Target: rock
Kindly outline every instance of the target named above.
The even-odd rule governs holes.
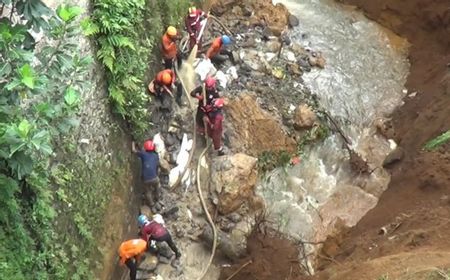
[[[299,25],[299,19],[294,15],[290,14],[288,17],[288,24],[290,28],[291,28],[295,27]]]
[[[383,162],[382,166],[385,167],[387,167],[393,164],[402,160],[404,156],[404,151],[401,147],[397,147],[397,148],[390,152],[387,156]]]
[[[309,57],[309,64],[314,67],[316,66],[320,68],[324,68],[326,63],[326,62],[321,53],[317,53],[313,52]]]
[[[243,48],[256,48],[257,44],[254,38],[255,37],[249,37],[247,40],[240,44],[240,47]]]
[[[169,162],[164,158],[160,158],[160,168],[161,172],[165,174],[169,174],[171,168]]]
[[[294,128],[298,130],[299,130],[312,127],[316,121],[316,116],[314,112],[309,106],[305,104],[300,104],[297,108],[294,114]]]
[[[221,230],[223,230],[225,232],[229,232],[234,228],[236,227],[236,224],[232,222],[229,222],[225,220],[226,221],[223,221],[220,225]]]
[[[311,70],[311,65],[310,65],[308,57],[301,57],[298,61],[298,63],[302,69],[302,70],[306,72],[310,72]]]
[[[150,208],[150,207],[146,205],[142,205],[140,208],[140,212],[139,213],[147,216],[148,217],[152,217],[153,213]]]
[[[269,25],[268,27],[268,31],[269,29],[272,35],[277,37],[281,36],[283,31],[284,31],[284,25],[280,25],[279,24],[275,25]]]
[[[299,44],[297,43],[293,43],[290,48],[291,48],[291,49],[297,57],[298,56],[302,56],[307,54],[306,50]]]
[[[243,12],[241,7],[236,5],[236,6],[233,7],[231,11],[231,12],[233,15],[233,17],[237,17],[236,16],[238,17],[243,15]]]
[[[290,74],[295,75],[301,76],[303,73],[303,72],[299,65],[294,63],[290,63],[286,65],[287,70]]]
[[[232,164],[231,168],[223,169],[217,169],[219,168],[212,169],[211,179],[212,189],[215,190],[218,195],[219,200],[218,209],[221,214],[228,214],[238,209],[243,204],[248,201],[249,198],[253,196],[257,178],[257,172],[256,168],[257,158],[246,155],[246,154],[239,153],[231,156],[226,156],[217,159],[213,164],[217,164],[218,161],[229,160]]]
[[[258,51],[251,49],[249,50],[241,50],[240,55],[241,60],[250,68],[255,71],[259,71],[263,70],[264,66],[264,65],[261,61],[261,59],[258,54]]]
[[[264,111],[256,101],[255,95],[244,91],[238,98],[230,99],[230,103],[227,109],[227,131],[229,131],[230,147],[233,150],[245,153],[256,157],[261,153],[265,151],[276,151],[285,150],[292,153],[296,148],[296,142],[283,131],[281,123],[272,116],[268,112]],[[271,90],[264,86],[264,90]]]
[[[283,58],[288,61],[292,62],[296,62],[297,60],[295,55],[294,52],[287,50],[283,50],[282,55]]]
[[[139,264],[139,268],[140,270],[149,271],[154,271],[156,268],[158,264],[158,258],[154,255],[146,254],[146,256],[144,260]]]
[[[235,62],[236,63],[240,63],[242,62],[239,56],[238,52],[234,51],[232,53],[233,59]]]
[[[230,239],[229,235],[228,235],[219,229],[217,230],[218,238],[218,242],[217,249],[227,257],[231,259],[237,259],[241,257],[245,254],[246,248],[240,244],[236,244]],[[212,229],[208,225],[200,235],[199,238],[204,241],[210,248],[213,242],[213,238]]]
[[[242,12],[243,16],[248,17],[249,17],[253,14],[253,10],[248,6],[245,6],[242,10]]]
[[[269,52],[276,53],[278,52],[281,46],[281,43],[279,41],[275,40],[271,40],[266,43],[266,47]]]
[[[242,220],[242,216],[237,213],[230,213],[232,214],[228,215],[228,220],[229,218],[232,222],[236,223],[238,223]]]

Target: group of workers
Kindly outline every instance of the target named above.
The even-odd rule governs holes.
[[[220,95],[215,77],[208,76],[195,89],[190,92],[190,96],[198,100],[196,116],[197,133],[201,135],[208,135],[212,140],[215,151],[219,156],[224,155],[222,140],[222,128],[224,99]],[[157,73],[153,81],[149,84],[148,89],[161,104],[160,108],[170,110],[173,98],[181,107],[182,85],[175,73],[175,68],[181,65],[181,55],[178,49],[177,42],[180,38],[177,29],[170,25],[162,37],[161,50],[165,69]],[[138,222],[140,229],[140,239],[133,239],[123,242],[119,248],[120,263],[126,265],[130,271],[130,280],[136,280],[138,263],[145,252],[149,250],[154,242],[166,242],[175,254],[175,260],[179,259],[181,254],[172,239],[171,235],[167,229],[161,216],[157,214],[150,218],[144,215],[138,216]],[[153,209],[161,200],[161,191],[158,172],[159,168],[159,157],[154,142],[146,139],[142,149],[138,149],[133,141],[131,150],[141,159],[142,167],[141,174],[145,189],[144,196],[149,206]],[[189,35],[189,53],[196,44],[201,50],[201,39],[208,14],[191,6],[185,20],[186,30]],[[234,63],[232,53],[225,47],[231,44],[231,38],[225,34],[214,40],[204,56],[217,66],[221,64],[228,58]]]

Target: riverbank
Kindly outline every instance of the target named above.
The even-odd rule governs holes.
[[[336,279],[373,279],[387,273],[396,280],[407,275],[406,267],[423,267],[421,263],[423,258],[410,258],[401,264],[385,258],[377,263],[378,258],[398,255],[400,257],[406,252],[413,252],[420,255],[432,252],[428,259],[435,259],[436,254],[450,251],[450,241],[444,237],[450,232],[448,223],[450,182],[450,155],[448,143],[433,152],[425,152],[422,148],[425,142],[450,129],[450,81],[448,64],[450,60],[450,14],[448,1],[383,1],[347,0],[343,2],[361,7],[368,17],[376,21],[400,35],[406,37],[411,44],[409,55],[411,67],[406,86],[409,95],[404,99],[405,104],[397,109],[392,115],[392,122],[388,123],[385,132],[395,139],[404,152],[404,158],[398,163],[391,166],[390,171],[392,175],[388,190],[382,195],[377,206],[372,210],[353,228],[344,235],[329,241],[323,252],[330,259],[322,263],[321,269],[327,269],[317,277],[321,279],[329,279],[333,274]],[[336,263],[359,268],[352,272],[348,271],[336,276],[337,271],[344,271],[343,266],[337,268]],[[428,266],[428,273],[433,273],[430,266],[448,267],[449,263],[431,262]],[[424,279],[424,274],[417,274],[417,278],[407,279]],[[361,260],[374,260],[370,265]],[[402,272],[400,267],[406,268]]]

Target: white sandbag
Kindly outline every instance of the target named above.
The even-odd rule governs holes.
[[[227,77],[223,72],[219,70],[219,71],[216,72],[215,79],[218,81],[220,86],[224,89],[226,88],[228,82],[228,78]]]
[[[203,59],[197,64],[195,68],[195,72],[199,75],[201,80],[204,81],[208,75],[213,76],[214,76],[217,71],[217,70],[214,66],[209,59]]]
[[[169,184],[172,188],[174,186],[177,181],[179,177],[181,172],[179,166],[176,166],[176,167],[170,170],[169,175]]]
[[[163,219],[162,215],[158,214],[154,214],[152,217],[152,220],[160,224],[164,225],[165,223],[164,219]]]
[[[158,153],[160,157],[164,158],[166,151],[165,145],[161,135],[160,132],[153,137],[153,142],[155,145],[155,149],[157,153]]]

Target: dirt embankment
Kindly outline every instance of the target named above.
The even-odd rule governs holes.
[[[323,252],[329,260],[322,262],[321,269],[326,269],[316,277],[320,279],[375,279],[388,274],[390,279],[424,279],[433,273],[431,266],[450,267],[450,262],[431,262],[424,266],[424,259],[442,259],[450,250],[450,224],[448,219],[450,212],[450,143],[433,152],[422,151],[423,143],[450,129],[450,2],[446,0],[345,0],[341,2],[361,7],[367,16],[404,37],[412,44],[409,57],[411,64],[410,74],[406,86],[409,94],[417,92],[415,97],[410,96],[405,98],[405,104],[396,110],[392,116],[392,128],[389,133],[405,152],[405,157],[401,162],[391,167],[392,177],[388,190],[383,194],[377,206],[372,210],[353,228],[341,236],[328,241]],[[419,255],[433,254],[427,257],[405,258],[406,251]],[[420,273],[410,268],[422,267]],[[400,266],[398,260],[407,258]]]

